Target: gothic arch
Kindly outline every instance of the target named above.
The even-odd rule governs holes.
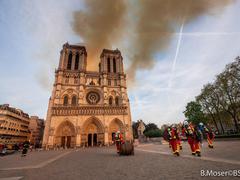
[[[114,90],[111,91],[110,92],[109,90],[108,95],[113,97],[113,98],[117,96],[120,97],[120,93],[118,91]]]
[[[115,99],[115,105],[118,106],[120,105],[120,100],[118,96],[116,96]]]
[[[58,126],[55,132],[54,141],[55,146],[67,148],[71,148],[75,146],[76,144],[76,131],[74,126],[70,121],[66,120],[65,121],[58,125]]]
[[[98,118],[94,117],[90,117],[83,123],[82,128],[81,137],[82,145],[85,146],[96,146],[100,144],[104,144],[104,127],[102,123]]]
[[[86,129],[90,124],[94,124],[96,126],[99,133],[104,133],[104,127],[102,123],[98,118],[94,117],[92,117],[88,118],[84,123],[83,122],[82,129],[85,134],[87,131],[87,129]]]
[[[108,101],[110,102],[108,102],[110,106],[113,105],[113,98],[114,97],[110,96]]]
[[[112,90],[109,94],[114,97],[118,94],[117,93],[115,90]]]
[[[67,94],[63,96],[63,105],[66,106],[69,104],[69,98]]]
[[[122,121],[117,118],[114,118],[109,124],[109,129],[110,127],[110,126],[114,124],[118,125],[119,129],[115,129],[120,131],[123,132],[124,130],[124,125]]]
[[[78,94],[76,90],[69,88],[71,89],[67,89],[61,93],[62,104],[64,104],[64,97],[66,97],[67,95],[68,99],[68,104],[72,104],[72,100],[73,96],[76,96],[76,100],[78,100]]]
[[[75,133],[75,129],[74,125],[68,120],[66,120],[64,121],[58,125],[57,129],[55,133],[56,136],[57,134],[57,136],[61,134],[66,135],[66,134],[74,136],[76,135]],[[67,130],[63,128],[67,126],[69,129],[70,131],[71,129],[71,132],[67,132],[67,131],[62,132],[63,130]]]
[[[79,93],[77,91],[71,88],[69,88],[65,90],[61,93],[62,95],[61,94],[62,97],[66,94],[70,96],[71,98],[73,95],[77,95]]]
[[[124,125],[122,121],[117,118],[113,119],[109,124],[108,137],[110,142],[114,143],[114,140],[115,134],[118,130],[119,131],[120,131],[123,135],[125,131],[124,130]]]
[[[73,95],[71,99],[71,105],[76,106],[77,104],[77,96],[75,95]]]

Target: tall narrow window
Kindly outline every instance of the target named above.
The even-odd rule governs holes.
[[[115,103],[118,107],[119,103],[119,98],[117,96],[115,99]]]
[[[64,96],[64,100],[63,105],[66,106],[68,105],[68,96],[66,96],[68,95]]]
[[[112,71],[111,70],[110,62],[110,58],[107,59],[107,64],[108,72]]]
[[[113,69],[114,73],[118,72],[116,70],[116,60],[117,59],[113,58]]]
[[[113,101],[113,98],[111,96],[109,99],[109,105],[112,105]]]
[[[74,69],[77,70],[78,70],[79,64],[79,54],[77,52],[75,61],[75,65]]]
[[[77,98],[78,97],[74,96],[72,98],[72,103],[70,103],[74,106],[78,105],[77,104]]]
[[[101,63],[99,63],[99,72],[101,72]]]
[[[68,60],[67,69],[71,70],[72,60],[72,53],[70,51],[68,58]]]

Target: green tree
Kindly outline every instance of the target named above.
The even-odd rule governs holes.
[[[159,129],[156,124],[152,123],[150,123],[145,126],[145,131],[156,130],[158,130]]]
[[[219,130],[218,125],[219,124],[222,131],[224,134],[224,127],[231,125],[235,126],[236,131],[240,132],[240,125],[239,127],[240,117],[240,57],[237,57],[234,62],[231,63],[226,66],[223,72],[218,75],[214,83],[209,83],[204,86],[201,92],[201,94],[196,97],[196,102],[194,101],[188,103],[185,111],[184,112],[185,116],[191,121],[196,123],[200,121],[209,121],[210,118],[215,125],[217,130]]]
[[[201,122],[206,123],[206,119],[207,120],[202,110],[202,108],[200,104],[195,101],[192,101],[188,103],[186,107],[186,110],[183,112],[185,116],[188,120],[189,121],[195,124],[197,124]]]
[[[151,130],[144,132],[144,135],[147,137],[151,137],[149,138],[154,137],[161,137],[163,133],[162,132],[160,129],[154,129],[156,130]]]
[[[224,130],[222,122],[222,118],[220,114],[222,110],[220,102],[219,94],[216,91],[217,88],[215,84],[213,85],[209,83],[210,84],[205,85],[203,89],[202,90],[200,95],[196,97],[197,102],[201,105],[204,113],[210,115],[215,126],[219,133],[219,129],[217,125],[217,121],[220,124],[222,133],[224,133]]]
[[[233,63],[228,64],[223,72],[217,76],[217,80],[216,80],[215,84],[217,84],[217,91],[219,95],[221,105],[222,105],[223,110],[231,116],[235,126],[235,128],[239,133],[240,129],[240,128],[238,124],[240,120],[239,114],[240,110],[240,61],[240,57],[237,57]]]
[[[162,132],[161,131],[156,124],[152,123],[150,123],[145,126],[144,135],[147,137],[158,137],[162,136]]]

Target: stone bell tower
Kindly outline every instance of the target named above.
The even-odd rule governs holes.
[[[120,131],[123,133],[125,140],[129,141],[133,139],[132,135],[130,105],[127,93],[126,80],[126,75],[123,68],[123,60],[121,53],[118,49],[114,50],[103,49],[103,50],[100,56],[99,72],[87,71],[87,52],[85,46],[73,45],[66,43],[60,53],[59,66],[55,73],[55,80],[52,93],[49,102],[45,128],[43,146],[51,148],[56,146],[61,147],[73,147],[90,146],[107,145],[114,142],[114,135],[116,131]]]

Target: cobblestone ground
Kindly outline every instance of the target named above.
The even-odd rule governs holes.
[[[220,171],[235,170],[240,170],[240,141],[224,141],[220,142],[215,142],[215,149],[208,149],[205,143],[204,145],[201,159],[200,157],[191,157],[188,145],[184,142],[182,151],[180,157],[176,157],[171,154],[167,144],[163,145],[151,144],[139,145],[135,150],[135,156],[118,156],[113,147],[105,148],[89,148],[76,150],[32,152],[26,157],[20,158],[20,154],[16,154],[4,157],[0,157],[0,179],[26,179],[43,180],[47,179],[52,180],[66,180],[70,179],[93,180],[126,180],[130,179],[135,180],[143,180],[178,179],[235,179],[232,177],[201,177],[200,172],[203,170],[215,170]]]

